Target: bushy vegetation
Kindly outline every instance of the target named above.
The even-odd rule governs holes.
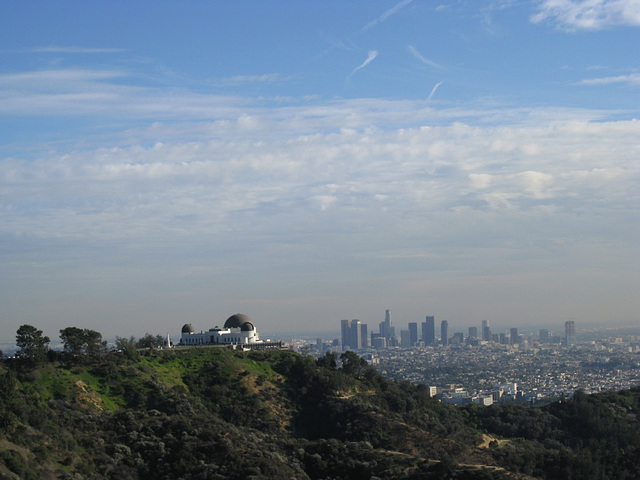
[[[578,390],[570,400],[558,402],[539,408],[529,408],[501,405],[486,409],[471,409],[471,420],[480,428],[503,437],[517,439],[506,448],[496,449],[495,457],[510,469],[548,478],[583,479],[637,479],[640,462],[640,387],[625,391],[588,395]]]
[[[137,350],[135,339],[121,339],[119,351],[108,353],[103,348],[87,348],[87,342],[99,347],[102,339],[90,331],[65,330],[75,344],[63,355],[39,355],[37,362],[26,356],[5,360],[0,366],[0,478],[122,479],[244,479],[293,478],[297,479],[550,478],[613,479],[636,478],[640,455],[640,390],[589,396],[579,392],[571,399],[539,408],[507,406],[455,408],[428,397],[425,387],[385,379],[351,351],[340,357],[331,353],[317,360],[288,351],[263,351],[243,352],[220,348],[192,348],[165,350]],[[29,333],[38,343],[42,334],[29,329]]]

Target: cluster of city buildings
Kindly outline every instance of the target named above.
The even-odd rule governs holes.
[[[484,405],[495,402],[515,402],[529,405],[569,396],[577,390],[593,393],[622,390],[640,385],[640,329],[635,328],[632,333],[611,335],[611,331],[601,330],[580,333],[574,346],[567,348],[560,343],[549,343],[531,342],[528,346],[493,343],[483,343],[479,345],[460,344],[446,347],[402,348],[375,351],[375,367],[386,377],[434,386],[434,390],[442,401],[459,404],[474,402]]]
[[[436,327],[435,316],[426,316],[425,321],[420,324],[420,330],[417,322],[409,322],[407,330],[400,330],[400,340],[396,335],[395,327],[391,324],[391,311],[386,309],[384,321],[379,324],[379,331],[368,336],[368,325],[357,319],[350,320],[346,319],[341,320],[341,344],[343,350],[358,350],[370,348],[379,349],[390,347],[404,347],[404,348],[425,346],[461,344],[465,342],[472,345],[481,342],[491,342],[512,345],[521,345],[528,340],[518,333],[518,328],[511,328],[509,333],[493,333],[488,320],[483,320],[479,336],[478,328],[474,326],[469,327],[466,338],[463,332],[456,332],[450,335],[448,320],[443,320],[440,324],[440,336],[436,337]],[[566,321],[565,326],[565,334],[561,341],[564,346],[572,346],[575,342],[575,321]],[[540,329],[540,341],[544,343],[555,342],[558,338],[551,338],[547,329]]]
[[[441,321],[438,333],[434,316],[427,316],[421,324],[410,322],[407,328],[400,331],[399,339],[391,320],[391,312],[387,310],[377,332],[368,333],[368,325],[358,320],[341,320],[341,342],[337,339],[328,344],[318,339],[314,348],[319,355],[328,349],[335,351],[355,350],[387,377],[428,385],[430,394],[445,402],[461,405],[473,402],[480,405],[489,405],[495,402],[511,402],[533,404],[572,395],[578,389],[590,393],[625,389],[640,385],[640,330],[633,335],[609,337],[605,332],[582,332],[578,342],[575,321],[565,321],[563,331],[558,334],[544,328],[523,333],[514,328],[498,333],[492,331],[489,321],[484,320],[480,327],[470,326],[466,336],[461,332],[450,333],[448,321]]]

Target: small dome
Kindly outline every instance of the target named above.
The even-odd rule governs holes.
[[[240,328],[241,328],[241,331],[254,331],[255,329],[254,325],[250,322],[248,321],[244,323],[243,323]]]
[[[238,313],[229,317],[225,323],[223,328],[241,328],[246,322],[251,323],[251,320],[249,316],[242,314]],[[254,326],[251,324],[252,328]]]
[[[194,333],[194,330],[192,325],[190,324],[185,324],[182,328],[182,333],[190,333],[188,334]]]

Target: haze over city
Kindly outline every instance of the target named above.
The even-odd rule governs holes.
[[[376,327],[390,308],[396,325],[423,321],[427,314],[461,329],[488,319],[494,327],[562,327],[570,319],[580,325],[639,325],[640,65],[640,1],[566,0],[283,2],[81,2],[4,2],[0,7],[0,340],[10,341],[21,324],[33,324],[53,338],[66,326],[96,329],[106,337],[178,332],[184,322],[205,330],[239,311],[254,318],[261,331],[338,331],[340,320],[356,318]]]

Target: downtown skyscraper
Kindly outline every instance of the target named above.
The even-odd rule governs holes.
[[[367,325],[356,319],[351,320],[341,320],[341,333],[343,350],[351,349],[356,350],[368,347],[368,332]]]
[[[444,320],[441,323],[441,344],[444,346],[450,345],[449,344],[448,321]]]
[[[395,343],[396,338],[395,333],[395,328],[392,326],[390,310],[385,310],[385,320],[379,324],[379,328],[380,336],[386,339],[387,345],[391,345]]]
[[[425,345],[430,346],[435,345],[435,316],[426,316],[426,321],[422,323],[422,339]]]

